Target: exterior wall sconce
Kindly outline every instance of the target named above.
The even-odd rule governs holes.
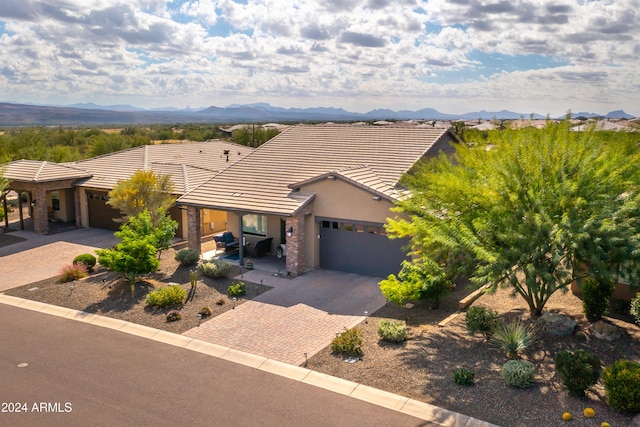
[[[31,205],[33,208],[36,204],[36,201],[35,199],[31,201]]]
[[[381,200],[381,197],[379,196],[373,196],[372,198],[374,199],[372,200],[379,201]]]
[[[293,227],[289,227],[287,230],[286,235],[287,233],[287,237],[291,237],[293,233]]]
[[[335,180],[336,178],[336,176],[334,175],[328,175],[326,178],[330,180]]]

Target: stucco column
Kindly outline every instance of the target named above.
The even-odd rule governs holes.
[[[34,232],[38,234],[47,234],[49,230],[47,205],[46,190],[45,186],[36,186],[33,191],[31,202],[33,206],[32,210],[33,214]]]
[[[188,248],[195,251],[199,254],[201,253],[201,236],[200,213],[200,208],[193,206],[187,206],[187,234]]]
[[[238,233],[239,243],[239,265],[242,266],[244,265],[244,241],[243,220],[243,214],[239,214],[239,229]]]
[[[80,196],[80,190],[76,187],[74,190],[74,204],[75,214],[76,226],[81,227],[82,225],[82,214]]]

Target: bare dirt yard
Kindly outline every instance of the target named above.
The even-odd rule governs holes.
[[[581,300],[570,293],[557,293],[551,299],[544,310],[565,314],[578,322],[574,335],[563,337],[541,335],[540,340],[522,354],[522,358],[533,362],[536,368],[535,384],[525,390],[506,385],[501,377],[501,367],[508,359],[503,352],[493,347],[481,336],[472,336],[467,332],[463,312],[441,328],[438,323],[458,310],[458,301],[470,293],[469,289],[459,287],[444,299],[435,311],[427,302],[417,302],[413,308],[401,308],[389,303],[360,324],[364,340],[362,357],[357,363],[346,363],[343,357],[332,354],[328,347],[309,359],[308,368],[436,405],[502,426],[598,426],[605,420],[612,426],[628,426],[632,417],[615,412],[607,406],[602,380],[582,399],[569,396],[562,386],[554,367],[553,357],[561,350],[585,349],[599,355],[604,367],[622,358],[640,362],[640,329],[623,310],[613,311],[606,320],[624,329],[624,338],[611,342],[597,339],[588,332],[589,325],[583,313]],[[231,309],[234,303],[226,294],[227,288],[241,272],[236,266],[228,278],[215,280],[199,276],[193,301],[164,309],[151,309],[145,305],[146,295],[156,287],[176,283],[190,291],[189,268],[181,267],[174,259],[175,251],[171,249],[162,254],[161,270],[140,280],[132,299],[130,286],[119,274],[98,268],[89,278],[71,283],[57,283],[55,277],[6,291],[7,294],[121,319],[180,334],[198,324],[197,312],[204,306],[211,307],[214,316]],[[500,290],[495,294],[482,296],[473,304],[491,307],[503,317],[517,317],[531,322],[524,300],[511,298],[506,290]],[[377,324],[382,318],[407,320],[410,327],[409,339],[401,344],[390,344],[380,340],[377,334]],[[475,386],[461,386],[453,382],[452,371],[460,366],[475,371]],[[269,287],[247,283],[247,295],[234,302],[239,305],[260,293],[267,292]],[[180,309],[183,319],[176,322],[167,322],[165,315],[171,309]],[[595,408],[596,416],[588,420],[582,414],[586,407]],[[572,412],[574,419],[568,423],[560,420],[564,411]]]

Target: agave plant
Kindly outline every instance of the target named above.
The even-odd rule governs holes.
[[[537,337],[535,328],[532,325],[522,322],[519,318],[508,322],[499,322],[494,328],[490,340],[491,343],[505,352],[509,358],[513,358],[517,357],[519,353],[534,343]]]

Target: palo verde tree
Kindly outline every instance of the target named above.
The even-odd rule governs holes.
[[[157,225],[162,218],[158,216],[161,211],[167,212],[174,203],[176,199],[173,195],[173,185],[169,175],[157,175],[152,171],[137,170],[128,180],[120,180],[117,184],[109,193],[109,200],[106,202],[113,207],[120,210],[126,218],[135,217],[147,209],[151,216],[152,224]]]
[[[460,146],[453,160],[443,157],[425,164],[405,180],[412,193],[394,209],[402,215],[388,221],[387,227],[391,237],[411,237],[412,256],[419,262],[430,260],[438,263],[450,279],[462,273],[477,285],[505,286],[526,300],[532,315],[540,315],[550,296],[559,290],[566,290],[571,282],[589,276],[602,280],[615,280],[622,266],[635,271],[640,255],[640,179],[637,165],[640,160],[637,145],[628,139],[597,141],[596,132],[571,132],[568,120],[556,124],[550,123],[543,129],[524,129],[482,147]]]

